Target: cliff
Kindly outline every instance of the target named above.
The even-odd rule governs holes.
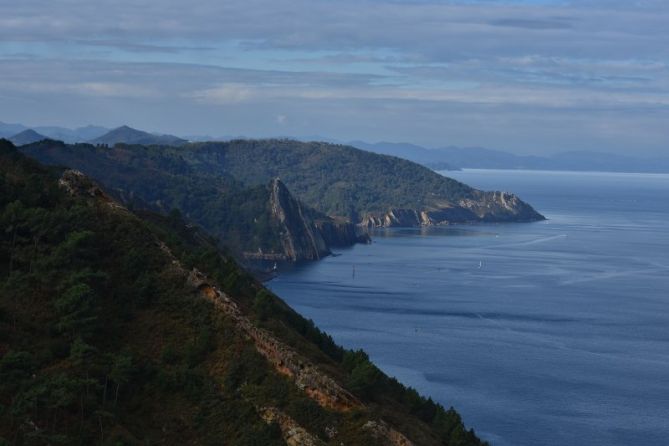
[[[307,216],[300,202],[294,199],[284,184],[278,179],[274,179],[270,186],[270,194],[269,203],[272,217],[277,220],[280,226],[280,238],[284,255],[292,261],[303,260],[317,260],[331,253],[323,237],[311,218]]]
[[[527,222],[543,220],[544,217],[527,204],[514,195],[506,192],[479,192],[475,198],[462,199],[453,204],[444,204],[440,206],[423,209],[391,209],[386,212],[367,213],[359,225],[365,228],[386,227],[409,227],[441,225],[456,223],[494,222]]]
[[[245,258],[253,260],[265,260],[272,261],[289,260],[294,262],[304,260],[316,260],[331,254],[330,247],[343,247],[350,246],[356,243],[368,243],[370,239],[367,233],[348,221],[332,218],[321,214],[307,207],[292,196],[290,192],[280,179],[276,178],[269,184],[269,205],[272,217],[279,226],[279,234],[282,248],[282,252],[245,252]]]
[[[338,247],[343,247],[350,246],[356,243],[371,243],[371,239],[366,231],[365,231],[357,225],[345,220],[327,217],[323,217],[315,221],[316,226],[320,232],[323,238],[329,246]]]

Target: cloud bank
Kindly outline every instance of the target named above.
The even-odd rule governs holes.
[[[93,123],[111,126],[127,123],[154,131],[189,134],[268,136],[272,135],[323,136],[340,139],[408,141],[428,145],[482,145],[530,154],[583,149],[654,153],[666,152],[669,139],[669,8],[664,1],[481,1],[477,2],[385,0],[201,1],[195,4],[181,0],[141,1],[28,0],[0,5],[0,120],[71,126]]]

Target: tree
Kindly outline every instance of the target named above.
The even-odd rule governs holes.
[[[112,367],[109,376],[116,384],[115,398],[114,405],[116,405],[118,400],[119,392],[121,385],[128,383],[133,372],[133,365],[132,356],[126,352],[122,352],[114,357]]]
[[[266,320],[273,315],[276,311],[274,300],[269,292],[263,289],[256,293],[256,296],[254,300],[253,308],[257,318],[262,321]]]
[[[59,317],[56,323],[56,328],[61,332],[68,333],[73,337],[78,333],[87,335],[96,320],[95,312],[96,302],[96,298],[95,294],[90,286],[84,283],[78,283],[68,288],[54,303],[55,310]]]

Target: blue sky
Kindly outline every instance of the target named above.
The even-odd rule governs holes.
[[[483,146],[536,154],[568,150],[593,150],[648,154],[669,152],[669,4],[664,0],[629,1],[609,0],[558,1],[204,0],[194,3],[181,0],[109,1],[57,0],[0,1],[0,121],[73,127],[89,124],[112,126],[127,124],[152,131],[178,134],[325,137],[341,140],[403,141],[432,146]]]

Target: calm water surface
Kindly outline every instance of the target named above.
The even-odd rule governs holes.
[[[310,318],[347,348],[363,348],[385,372],[447,406],[454,405],[481,436],[498,446],[577,445],[626,445],[663,446],[669,444],[669,175],[467,170],[446,174],[482,189],[513,191],[544,214],[549,221],[526,224],[456,226],[425,229],[395,229],[374,233],[374,244],[340,251],[341,255],[285,271],[269,286],[302,314]]]

